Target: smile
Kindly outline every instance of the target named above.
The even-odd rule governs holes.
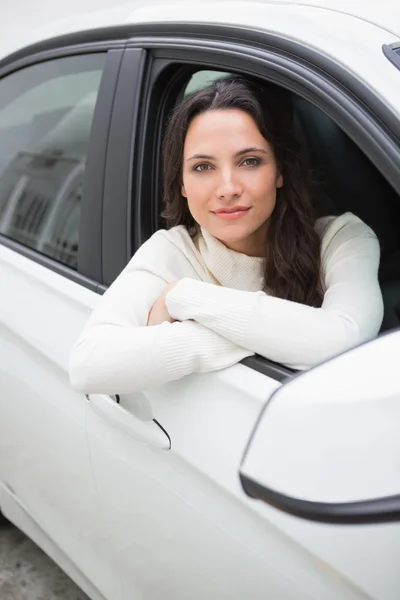
[[[212,211],[216,216],[224,220],[233,220],[241,217],[245,215],[250,209],[250,207],[233,207],[231,208],[221,209],[217,211]]]

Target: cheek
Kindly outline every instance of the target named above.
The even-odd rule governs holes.
[[[248,180],[248,189],[251,190],[253,196],[260,204],[269,205],[272,201],[274,204],[277,190],[277,179],[275,171],[269,169],[259,173],[259,177]]]
[[[274,174],[267,172],[261,179],[254,183],[251,193],[253,197],[254,215],[255,221],[261,223],[269,219],[275,208],[277,197],[276,178]]]
[[[204,180],[200,181],[196,178],[188,176],[189,177],[184,177],[182,189],[185,190],[183,194],[187,200],[190,211],[200,211],[203,209],[205,209],[208,203],[210,195],[208,182]]]
[[[191,194],[193,195],[188,195],[187,201],[189,210],[194,219],[200,224],[204,223],[205,216],[207,212],[207,203],[201,195],[195,194]]]
[[[265,196],[256,203],[255,202],[254,219],[258,222],[263,223],[269,219],[274,211],[276,204],[276,193],[271,192],[267,199]]]

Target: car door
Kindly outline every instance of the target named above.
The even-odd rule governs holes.
[[[272,598],[292,599],[321,598],[328,599],[365,597],[315,558],[297,542],[291,540],[273,524],[273,519],[244,495],[239,482],[237,470],[250,433],[266,400],[285,377],[290,376],[289,370],[256,357],[220,372],[189,376],[182,380],[119,397],[94,394],[88,397],[87,429],[94,473],[100,497],[95,509],[103,523],[103,534],[119,563],[125,600],[136,598],[194,599],[213,598],[223,599],[264,598],[266,593]],[[126,247],[140,236],[145,239],[157,219],[157,204],[151,202],[155,170],[145,160],[155,154],[153,143],[159,143],[161,122],[157,115],[162,112],[158,96],[152,105],[146,99],[153,78],[158,81],[159,89],[165,91],[171,75],[163,55],[158,63],[153,53],[134,47],[126,51],[114,107],[104,196],[105,254],[103,278],[108,285],[127,261]],[[131,73],[144,65],[141,111],[137,112],[137,86],[132,83]]]
[[[56,44],[52,54],[47,47],[46,62],[29,53],[14,66],[9,64],[0,82],[0,270],[1,292],[0,317],[0,505],[6,516],[30,535],[94,598],[121,598],[121,587],[113,559],[99,550],[95,533],[101,527],[91,510],[98,500],[86,438],[86,399],[70,389],[68,371],[69,353],[98,296],[96,292],[101,275],[101,232],[102,168],[105,160],[109,118],[121,51],[115,51],[108,55],[106,50],[72,49],[61,56]]]

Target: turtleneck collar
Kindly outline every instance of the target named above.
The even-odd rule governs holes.
[[[196,240],[196,244],[206,267],[216,281],[222,286],[240,290],[255,291],[259,291],[265,288],[264,270],[265,266],[265,258],[251,257],[241,253],[231,250],[201,227],[201,229]]]

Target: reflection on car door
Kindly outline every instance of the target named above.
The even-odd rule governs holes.
[[[36,523],[58,548],[62,566],[67,569],[70,560],[106,598],[121,599],[121,589],[117,568],[110,555],[101,569],[97,561],[97,530],[102,530],[92,511],[97,499],[86,438],[86,399],[70,389],[68,373],[69,351],[88,317],[97,295],[79,282],[79,277],[72,276],[79,267],[79,234],[83,179],[94,111],[105,62],[105,53],[56,59],[25,68],[0,80],[0,271],[1,289],[0,330],[2,349],[0,368],[0,503],[6,515],[22,527],[21,514]]]

